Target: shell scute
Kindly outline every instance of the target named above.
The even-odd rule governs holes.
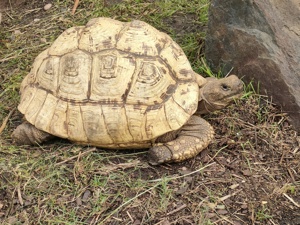
[[[78,49],[78,41],[81,31],[82,33],[83,26],[79,27],[73,27],[68,29],[61,34],[53,43],[49,49],[49,54],[52,55],[61,56],[65,54],[69,53]]]
[[[119,103],[123,103],[128,91],[128,87],[132,80],[132,75],[136,68],[135,58],[128,54],[121,53],[116,50],[112,51],[103,51],[98,53],[93,56],[92,74],[91,83],[91,94],[90,99],[93,101],[106,101],[109,99],[115,99],[115,101]]]
[[[87,104],[81,106],[82,116],[84,129],[86,133],[89,143],[93,143],[106,145],[113,144],[113,141],[109,135],[107,129],[102,111],[101,106],[99,105],[94,106],[94,105]]]
[[[170,94],[170,86],[172,87],[176,84],[176,80],[166,72],[168,69],[161,60],[153,61],[139,60],[137,72],[134,76],[135,78],[131,87],[131,89],[126,100],[127,104],[138,104],[140,103],[144,105],[148,105],[159,104],[163,103]]]
[[[182,50],[179,46],[179,45],[174,42],[172,42],[160,52],[160,57],[170,65],[172,65],[172,71],[174,71],[175,76],[180,80],[193,80],[194,78],[194,73],[188,60],[186,56]]]
[[[26,120],[32,124],[35,124],[35,122],[38,116],[39,116],[39,112],[43,106],[47,96],[47,92],[46,91],[41,89],[37,89],[33,96],[31,101],[26,109],[25,114],[24,112]]]
[[[153,56],[157,56],[164,47],[165,43],[169,42],[170,38],[163,33],[160,32],[148,24],[141,21],[135,20],[127,24],[126,28],[121,33],[120,38],[117,43],[117,48],[123,51],[127,51],[138,55]],[[160,42],[158,38],[162,37],[162,36],[166,39],[165,42]]]
[[[49,127],[52,120],[52,118],[55,112],[56,106],[58,102],[59,99],[57,98],[51,94],[47,94],[46,100],[45,101],[35,121],[35,125],[38,129],[46,131],[49,131]]]
[[[59,100],[55,108],[53,116],[51,122],[49,126],[49,130],[44,130],[47,132],[59,137],[66,138],[68,138],[68,133],[67,118],[68,102],[61,100]]]
[[[79,41],[79,49],[85,50],[91,52],[98,52],[102,50],[115,48],[118,36],[118,35],[123,28],[124,27],[124,23],[108,18],[96,18],[91,20],[90,20],[86,26],[83,30]]]
[[[77,51],[67,54],[61,57],[59,67],[58,95],[58,97],[80,101],[82,101],[88,98],[88,87],[90,78],[91,70],[91,56],[81,51],[77,50]]]
[[[81,143],[87,143],[88,140],[85,132],[84,127],[82,116],[81,109],[79,105],[72,105],[70,102],[69,105],[67,112],[67,121],[66,119],[67,127],[68,139],[74,141]]]
[[[60,58],[59,57],[51,56],[43,61],[40,66],[37,72],[35,73],[37,74],[36,81],[41,87],[48,90],[53,93],[56,93],[57,88],[58,84],[59,72],[59,67],[56,65],[59,65]]]

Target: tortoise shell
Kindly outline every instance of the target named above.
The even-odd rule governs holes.
[[[156,138],[170,131],[176,130],[184,125],[197,108],[198,102],[199,83],[185,55],[181,48],[168,36],[142,21],[134,21],[126,23],[107,18],[97,18],[89,21],[86,26],[73,27],[68,29],[55,40],[51,47],[47,49],[36,58],[31,71],[24,79],[21,86],[21,101],[18,108],[25,116],[26,120],[39,129],[59,137],[65,138],[81,144],[87,144],[109,148],[131,148],[149,147]]]

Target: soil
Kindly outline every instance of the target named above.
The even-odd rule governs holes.
[[[280,108],[271,103],[266,97],[254,95],[235,104],[220,112],[210,114],[205,117],[215,129],[216,136],[214,142],[204,151],[196,157],[181,163],[163,165],[155,167],[147,166],[138,170],[131,170],[131,168],[123,168],[123,171],[130,173],[130,177],[134,179],[141,174],[145,180],[159,179],[164,175],[184,175],[196,170],[203,165],[210,165],[205,171],[185,176],[181,179],[174,180],[169,183],[170,189],[176,190],[175,198],[171,199],[172,207],[168,208],[167,213],[160,213],[152,224],[196,224],[195,215],[199,214],[199,208],[204,206],[207,208],[206,217],[216,224],[269,224],[292,225],[300,224],[300,191],[299,187],[300,175],[300,138],[290,125],[287,115],[281,112]],[[203,28],[196,24],[186,27],[193,15],[178,15],[164,21],[176,31],[183,33]],[[132,224],[140,224],[145,216],[143,207],[133,206],[114,216],[115,221],[107,224],[120,224],[117,219],[125,217],[129,214],[132,219]],[[25,0],[13,1],[0,1],[0,8],[13,7],[17,9],[33,8]],[[222,200],[211,199],[207,194],[207,189],[216,194],[220,193],[224,194]],[[91,187],[82,197],[82,207],[88,207],[85,199],[95,191]],[[5,205],[12,200],[7,193],[0,193],[0,201]],[[10,125],[12,130],[21,120],[20,114],[15,113],[13,117],[15,123]],[[23,209],[17,204],[13,204],[14,209],[10,209],[10,215]],[[109,183],[112,193],[118,192],[118,187],[113,183]],[[137,159],[147,165],[147,158],[142,155]],[[114,164],[123,164],[123,160],[116,158]],[[140,197],[140,201],[151,196],[146,194]],[[35,7],[43,7],[44,3],[36,3]],[[75,207],[70,203],[68,207]],[[113,4],[120,2],[115,0]],[[8,2],[13,2],[11,6]],[[127,193],[129,198],[131,193]],[[117,201],[113,204],[118,205]]]
[[[10,8],[15,8],[19,6],[23,7],[27,5],[26,0],[17,0],[13,1],[7,0],[1,0],[0,3],[0,12],[3,11],[4,11]]]

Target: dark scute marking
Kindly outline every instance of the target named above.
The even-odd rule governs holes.
[[[184,95],[188,93],[189,91],[189,89],[185,90],[181,90],[180,95]]]
[[[157,43],[155,46],[156,46],[158,52],[160,53],[162,49],[162,46],[161,48],[160,44]]]
[[[137,104],[142,105],[143,105],[143,104],[139,99],[137,103]],[[148,98],[144,98],[148,100],[150,98],[146,97]]]
[[[64,130],[65,129],[67,132],[68,128],[68,124],[65,120],[63,123]]]
[[[165,93],[162,93],[160,97],[163,101],[164,100],[169,96]]]
[[[173,84],[171,85],[169,85],[166,92],[167,95],[170,95],[174,93],[177,87],[177,85]]]
[[[163,43],[164,47],[168,42],[168,38],[160,38],[159,41],[159,43]]]
[[[79,102],[73,99],[68,99],[67,101],[71,103],[74,103],[72,105],[76,103]]]
[[[144,54],[147,55],[148,51],[151,50],[151,47],[144,43],[143,44],[142,49],[144,50]],[[145,33],[145,35],[146,35],[146,34]]]
[[[129,58],[129,62],[133,65],[137,64],[136,63],[133,57],[126,57]]]
[[[160,109],[162,106],[162,104],[156,104],[154,105],[149,106],[146,108],[146,112],[148,112],[152,110]]]
[[[100,99],[99,104],[112,105],[114,107],[119,107],[124,105],[124,104],[123,100],[122,102],[115,100],[117,99],[113,99],[107,98],[109,99],[101,100]]]
[[[181,74],[185,76],[185,77],[189,76],[187,75],[190,74],[191,71],[190,70],[182,69],[178,72]]]
[[[106,40],[102,42],[103,46],[106,48],[111,48],[112,47],[111,43],[111,39],[113,38],[109,37],[109,40]]]
[[[177,87],[177,85],[169,85],[165,93],[162,93],[160,97],[163,101],[165,101],[170,98],[170,97],[175,91]]]
[[[131,83],[130,81],[127,85],[127,87],[123,95],[122,94],[122,99],[125,103],[127,97],[130,90],[131,84]]]
[[[51,94],[56,97],[56,94],[51,90],[45,88],[41,86],[40,85],[37,81],[36,83],[30,83],[29,86],[32,87],[43,90],[46,92]]]
[[[142,109],[141,103],[140,105],[136,104],[134,105],[133,106],[134,110],[138,110]]]
[[[89,80],[88,83],[87,98],[90,99],[91,91],[91,80]]]

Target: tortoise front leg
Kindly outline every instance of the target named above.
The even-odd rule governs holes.
[[[165,142],[163,138],[170,139],[170,133],[167,134],[159,138],[159,143],[154,144],[154,146],[150,149],[149,156],[150,159],[149,162],[154,165],[167,162],[177,162],[185,160],[191,158],[195,156],[209,145],[214,136],[214,130],[208,122],[201,118],[197,116],[192,116],[188,122],[177,133],[177,137],[173,140]]]
[[[24,122],[15,129],[11,136],[13,140],[13,142],[19,145],[36,145],[54,138],[54,136],[46,132],[40,130],[31,124],[27,122]]]

